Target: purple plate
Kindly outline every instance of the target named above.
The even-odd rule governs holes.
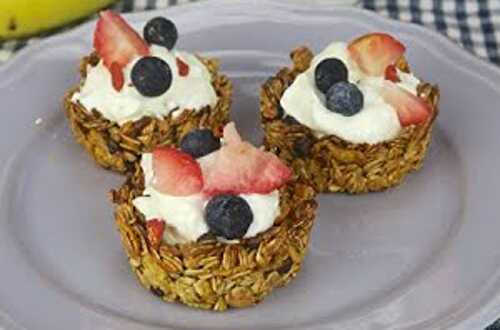
[[[162,11],[130,15],[130,19],[138,29],[151,17],[161,14],[173,18],[180,31],[179,48],[220,57],[223,69],[235,82],[233,117],[247,138],[257,143],[262,138],[258,122],[258,87],[280,67],[289,63],[288,52],[297,45],[307,44],[318,51],[334,40],[345,40],[370,31],[386,31],[395,35],[407,45],[409,62],[422,79],[440,84],[442,92],[441,110],[430,151],[423,170],[409,176],[404,184],[387,192],[352,196],[338,194],[322,195],[309,253],[303,271],[288,287],[278,290],[257,307],[220,313],[195,310],[178,304],[164,304],[140,287],[130,270],[113,224],[112,209],[105,193],[122,182],[122,178],[96,167],[71,135],[61,107],[63,93],[77,81],[78,59],[90,51],[93,23],[26,48],[7,65],[0,67],[0,97],[3,117],[0,126],[1,181],[0,186],[0,328],[40,330],[204,329],[481,329],[500,315],[500,249],[498,244],[500,229],[500,148],[500,70],[471,56],[441,36],[419,27],[391,21],[358,9],[302,6],[276,1],[241,1],[225,0],[203,2]],[[36,118],[43,118],[42,124],[35,125]]]

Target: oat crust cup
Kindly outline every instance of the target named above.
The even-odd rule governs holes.
[[[297,174],[308,182],[319,192],[336,192],[359,193],[382,190],[400,184],[408,173],[421,167],[431,139],[432,127],[438,113],[439,90],[437,86],[422,82],[417,87],[418,96],[432,106],[432,115],[422,124],[403,127],[398,136],[392,140],[373,144],[348,142],[334,135],[327,135],[319,138],[314,135],[311,129],[288,117],[284,117],[283,110],[280,105],[280,100],[283,94],[299,74],[307,70],[310,66],[313,59],[313,52],[306,47],[299,47],[291,52],[292,68],[282,68],[277,74],[266,81],[261,90],[260,106],[261,110],[261,123],[265,133],[264,140],[265,147],[283,159]],[[403,56],[395,64],[399,70],[410,73],[410,67]]]
[[[217,134],[229,120],[229,114],[232,96],[232,83],[226,76],[219,73],[219,65],[216,59],[199,58],[208,69],[212,78],[212,84],[216,92],[218,99],[214,107],[207,106],[199,110],[185,109],[179,116],[175,117],[168,115],[162,118],[144,117],[136,121],[129,121],[122,125],[118,125],[105,118],[95,109],[87,109],[77,102],[72,101],[73,94],[77,92],[85,80],[88,66],[96,66],[100,58],[94,53],[83,58],[80,64],[81,81],[79,85],[71,89],[66,95],[63,102],[65,112],[69,121],[70,127],[77,142],[82,145],[97,163],[104,168],[123,173],[133,168],[133,163],[137,161],[140,154],[151,150],[155,145],[176,145],[186,133],[196,127],[210,128]]]
[[[227,77],[219,73],[218,60],[205,58],[174,49],[178,36],[177,28],[173,22],[164,17],[154,17],[146,23],[141,35],[136,31],[117,13],[107,10],[100,13],[93,36],[93,53],[83,58],[80,64],[80,83],[66,93],[63,103],[71,129],[77,142],[82,145],[98,164],[105,168],[124,173],[133,168],[133,164],[142,153],[149,151],[156,145],[176,145],[185,133],[196,127],[210,128],[217,135],[229,119],[229,110],[231,102],[232,85]]]
[[[275,288],[285,285],[299,273],[308,244],[316,208],[315,191],[309,186],[298,181],[292,181],[279,189],[280,203],[280,214],[275,220],[273,226],[266,231],[254,237],[239,240],[230,244],[218,241],[209,235],[203,236],[196,242],[172,245],[162,241],[159,246],[155,246],[148,240],[145,217],[134,207],[132,200],[144,191],[144,176],[141,167],[136,164],[134,172],[130,175],[124,185],[111,193],[112,199],[117,206],[115,213],[115,221],[132,270],[142,285],[164,301],[177,301],[192,307],[221,311],[231,307],[244,307],[257,304]]]

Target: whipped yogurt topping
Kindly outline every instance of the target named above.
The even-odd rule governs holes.
[[[142,155],[141,164],[144,173],[145,183],[145,189],[142,196],[135,198],[133,201],[134,206],[145,216],[146,220],[161,219],[165,221],[166,227],[163,238],[167,243],[172,244],[185,243],[195,241],[201,236],[209,231],[209,229],[204,219],[204,208],[208,201],[201,193],[188,196],[172,196],[161,193],[153,187],[153,179],[152,154],[147,153]],[[275,219],[279,214],[279,191],[275,190],[268,194],[241,194],[240,197],[246,200],[252,210],[253,216],[253,220],[244,237],[249,238],[267,230],[273,225]],[[202,169],[209,163],[216,152],[215,152],[199,159],[198,160]]]
[[[326,135],[334,135],[353,143],[366,143],[373,144],[393,139],[399,134],[401,127],[396,110],[390,105],[384,101],[379,92],[385,77],[371,77],[364,74],[350,58],[346,43],[340,42],[333,42],[314,58],[310,68],[303,73],[298,75],[293,83],[285,91],[280,101],[282,107],[286,113],[292,116],[300,123],[312,129],[315,135],[319,137]],[[314,73],[316,66],[323,60],[328,58],[337,58],[343,61],[349,72],[349,82],[356,84],[363,94],[364,98],[364,105],[360,112],[350,117],[330,111],[326,106],[325,97],[316,87]],[[420,82],[415,76],[398,70],[400,81],[396,84],[413,94],[417,96],[417,87]]]
[[[87,109],[95,109],[107,119],[120,125],[128,121],[135,121],[145,116],[149,116],[161,118],[173,112],[172,116],[177,116],[185,109],[191,109],[198,110],[206,106],[214,106],[217,101],[217,96],[211,82],[211,75],[203,63],[195,56],[186,52],[172,50],[170,51],[163,47],[151,45],[151,55],[163,59],[170,67],[172,74],[172,82],[170,88],[162,95],[155,97],[147,97],[140,94],[132,84],[130,74],[134,65],[140,57],[133,60],[123,70],[125,81],[122,90],[116,91],[112,85],[111,74],[101,61],[94,67],[88,65],[87,76],[79,91],[72,96],[72,102],[78,102]],[[176,58],[182,59],[189,67],[189,74],[185,76],[179,76],[176,62]]]

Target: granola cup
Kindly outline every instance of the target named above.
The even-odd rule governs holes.
[[[283,110],[280,106],[280,100],[287,87],[291,85],[297,75],[307,70],[312,62],[313,54],[307,47],[300,47],[291,52],[293,67],[281,69],[275,76],[267,80],[262,88],[260,101],[261,113],[261,121],[264,131],[264,144],[266,149],[276,154],[290,166],[298,176],[302,177],[319,192],[336,192],[359,193],[382,190],[400,184],[408,173],[421,168],[427,149],[430,143],[432,127],[438,113],[439,87],[426,83],[421,83],[417,89],[419,96],[425,99],[433,108],[433,114],[428,121],[422,124],[405,127],[395,139],[375,144],[361,144],[351,143],[333,135],[317,138],[309,128],[288,117],[283,118]],[[405,59],[401,57],[396,66],[404,72],[411,72]]]
[[[142,285],[163,300],[169,302],[178,301],[192,307],[221,311],[231,307],[244,307],[257,304],[276,287],[286,285],[299,271],[307,249],[310,234],[317,205],[314,199],[315,191],[310,186],[297,182],[291,182],[280,189],[280,213],[273,226],[265,232],[251,238],[239,240],[233,244],[219,242],[208,234],[201,237],[198,242],[173,245],[162,242],[158,248],[148,241],[145,218],[132,204],[133,199],[142,194],[144,187],[143,171],[137,164],[135,170],[120,189],[111,192],[111,199],[118,205],[115,212],[115,221],[131,267]]]
[[[83,146],[98,164],[105,168],[123,173],[133,169],[133,163],[139,159],[140,154],[150,151],[157,145],[176,145],[184,134],[195,128],[211,128],[217,135],[229,119],[229,111],[231,103],[232,85],[227,77],[218,73],[218,61],[214,59],[208,59],[200,58],[211,74],[214,88],[218,97],[217,104],[213,107],[207,106],[198,111],[187,109],[175,118],[170,115],[161,118],[145,117],[133,122],[129,121],[122,125],[109,121],[94,109],[87,109],[80,104],[71,101],[73,94],[79,90],[80,85],[73,88],[67,93],[64,99],[64,108],[70,124],[71,129],[77,142]],[[89,56],[83,58],[80,64],[80,74],[83,82],[86,77],[88,65],[95,66],[100,62],[98,56],[94,53]]]

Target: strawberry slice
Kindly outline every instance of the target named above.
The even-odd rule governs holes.
[[[380,76],[384,75],[386,68],[390,65],[394,64],[405,52],[405,46],[400,42],[388,34],[382,33],[372,33],[360,37],[351,42],[347,47],[351,57],[365,74],[373,76]]]
[[[148,220],[146,223],[147,234],[147,238],[151,246],[155,249],[159,247],[161,242],[163,238],[163,234],[165,229],[165,223],[163,220],[155,219],[151,219],[153,220]]]
[[[385,79],[394,82],[399,82],[401,81],[398,75],[397,69],[395,65],[388,65],[385,71]]]
[[[156,147],[153,151],[153,157],[154,187],[162,193],[177,196],[185,196],[194,194],[200,192],[203,187],[203,181],[201,169],[199,163],[188,154],[174,148],[162,146],[163,147]]]
[[[273,154],[260,150],[249,143],[242,140],[235,128],[234,123],[229,123],[224,130],[224,141],[225,143],[217,153],[214,160],[207,165],[204,169],[205,186],[204,193],[209,196],[224,193],[252,193],[267,194],[280,187],[290,179],[292,172],[280,159]]]
[[[223,129],[223,135],[225,143],[229,145],[233,145],[235,144],[242,143],[243,141],[237,130],[235,125],[234,122],[229,122]]]
[[[179,76],[187,76],[189,73],[189,68],[188,64],[181,60],[180,58],[176,57],[176,62],[178,69]]]
[[[396,109],[401,125],[404,127],[411,125],[417,125],[422,123],[429,119],[432,113],[432,108],[422,99],[414,95],[393,83],[389,81],[385,81],[381,89],[381,94],[385,101]]]
[[[110,10],[105,10],[100,13],[100,17],[96,26],[93,43],[98,56],[103,60],[104,65],[108,68],[114,63],[122,68],[130,62],[135,57],[149,55],[149,48],[147,44],[135,30],[118,14]]]
[[[117,62],[113,62],[110,67],[109,70],[111,74],[112,78],[112,84],[114,88],[116,91],[120,91],[122,88],[124,84],[124,76],[123,71],[119,64]]]

